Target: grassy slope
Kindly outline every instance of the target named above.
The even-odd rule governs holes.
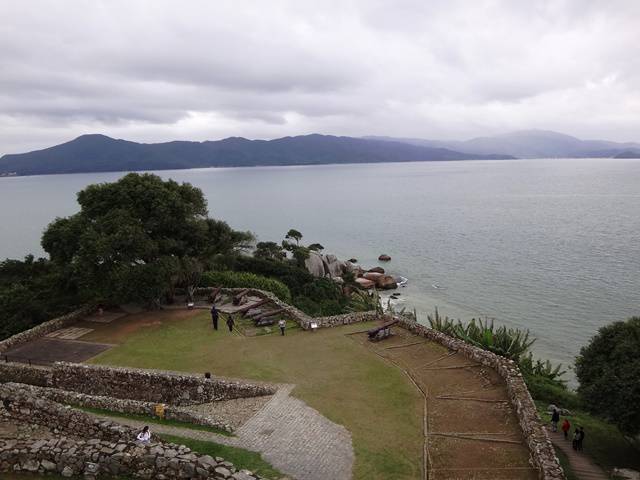
[[[356,456],[354,478],[381,479],[420,479],[422,440],[422,406],[419,394],[402,374],[344,334],[366,328],[366,323],[315,332],[292,331],[284,337],[273,335],[248,338],[230,334],[224,328],[214,333],[210,328],[207,312],[176,320],[163,316],[161,321],[134,331],[124,337],[115,332],[111,337],[105,329],[103,337],[92,339],[109,343],[123,339],[123,344],[96,357],[95,363],[198,372],[210,371],[219,375],[296,384],[295,395],[333,421],[343,425],[351,432]]]
[[[568,417],[572,427],[571,432],[577,425],[584,426],[586,435],[584,446],[584,452],[603,468],[608,471],[615,467],[624,467],[636,469],[640,469],[640,454],[629,443],[615,426],[601,419],[584,412],[576,411],[573,416]],[[546,422],[550,422],[550,416],[547,412],[547,405],[537,401],[538,410],[542,419]]]

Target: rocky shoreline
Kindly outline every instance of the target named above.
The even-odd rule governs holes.
[[[344,274],[353,275],[358,286],[364,289],[375,289],[388,290],[395,289],[407,283],[406,277],[389,275],[384,268],[378,266],[366,269],[359,265],[356,259],[352,258],[347,261],[342,261],[332,254],[324,254],[314,251],[310,251],[309,256],[305,261],[305,267],[312,275],[318,278],[328,278],[340,284],[344,283]],[[391,260],[390,256],[384,254],[379,256],[379,260],[387,262]]]

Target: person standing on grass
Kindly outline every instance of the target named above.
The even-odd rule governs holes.
[[[278,323],[281,333],[282,336],[286,335],[285,334],[286,322],[284,319],[280,319]]]
[[[553,412],[551,417],[552,429],[553,432],[557,432],[558,423],[560,419],[560,414],[558,409],[554,408]]]
[[[232,316],[233,315],[228,315],[227,318],[226,323],[229,329],[229,332],[232,332],[235,322]]]
[[[569,421],[565,418],[561,427],[562,430],[564,435],[565,440],[569,439],[568,438],[568,434],[570,430],[571,426]]]
[[[214,303],[210,311],[212,320],[213,328],[213,329],[217,331],[218,329],[218,325],[219,313]]]
[[[137,440],[142,443],[146,444],[150,443],[151,435],[150,431],[148,426],[144,426],[142,430],[137,436]]]

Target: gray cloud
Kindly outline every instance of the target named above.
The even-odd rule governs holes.
[[[48,146],[91,131],[144,142],[178,139],[206,140],[236,135],[263,139],[314,132],[349,135],[377,134],[434,138],[463,138],[525,128],[553,129],[583,137],[638,141],[640,129],[640,58],[637,54],[640,2],[633,0],[606,2],[580,0],[546,1],[479,0],[474,2],[445,0],[258,1],[103,1],[43,0],[27,2],[0,1],[0,153],[17,152]]]

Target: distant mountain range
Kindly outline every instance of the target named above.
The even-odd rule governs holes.
[[[365,137],[370,139],[394,141],[415,145],[450,149],[465,153],[486,154],[490,152],[494,154],[510,155],[519,158],[600,158],[615,157],[621,154],[637,156],[625,158],[635,158],[640,155],[640,143],[620,143],[598,140],[582,140],[575,137],[551,131],[539,130],[525,130],[488,137],[479,137],[464,141],[449,141],[406,138],[380,137]]]
[[[492,137],[481,137],[466,141],[444,141],[406,138],[374,137],[361,138],[328,136],[316,134],[268,140],[253,140],[237,137],[216,141],[193,142],[185,141],[145,144],[116,139],[96,134],[81,136],[69,142],[41,150],[20,154],[8,154],[0,157],[0,176],[91,172],[178,169],[205,167],[234,167],[399,162],[529,158],[606,157],[633,158],[640,156],[640,144],[585,140],[553,132],[535,131],[516,132]]]
[[[185,141],[151,144],[143,144],[92,134],[79,137],[69,142],[41,150],[20,154],[8,154],[0,158],[0,174],[30,175],[64,173],[177,169],[204,167],[235,167],[363,163],[481,159],[511,159],[510,155],[465,153],[438,147],[415,145],[409,143],[358,138],[329,136],[315,134],[269,140],[250,140],[243,138],[233,137],[218,141],[192,142]]]

